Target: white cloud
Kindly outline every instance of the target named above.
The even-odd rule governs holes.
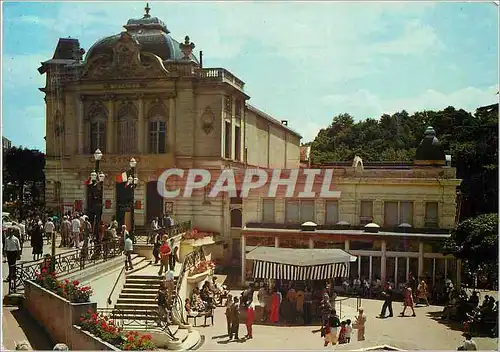
[[[2,65],[2,82],[5,87],[21,88],[30,87],[34,89],[45,86],[45,76],[40,75],[36,68],[41,67],[41,63],[51,58],[53,54],[48,52],[46,53],[23,55],[10,55],[4,53]]]
[[[410,113],[425,110],[439,110],[451,106],[469,111],[475,111],[476,108],[493,103],[499,99],[496,95],[498,88],[497,86],[492,86],[487,88],[481,89],[474,87],[468,87],[449,93],[444,93],[431,89],[421,92],[421,94],[412,97],[397,99],[383,99],[371,92],[366,90],[359,90],[353,93],[328,95],[320,99],[322,103],[331,108],[331,115],[347,112],[358,119],[373,118],[379,118],[383,113],[392,114],[403,109]]]

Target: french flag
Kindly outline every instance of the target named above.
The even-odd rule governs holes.
[[[118,183],[122,183],[127,182],[128,178],[127,174],[126,172],[122,172],[120,175],[116,176],[116,182]]]
[[[89,176],[84,183],[86,185],[90,185],[91,183],[91,177]]]

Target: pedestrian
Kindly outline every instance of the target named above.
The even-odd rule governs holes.
[[[324,292],[322,300],[320,303],[320,307],[322,323],[322,327],[326,326],[332,310],[332,307],[330,301],[329,296],[326,292],[325,294]]]
[[[159,314],[158,326],[162,326],[162,322],[169,320],[167,318],[166,304],[167,306],[167,297],[166,288],[164,282],[160,282],[160,284],[156,299],[157,299],[158,307],[158,316]]]
[[[233,299],[233,303],[231,306],[230,314],[231,322],[231,326],[229,338],[232,339],[239,340],[239,324],[240,314],[239,301],[238,297],[234,297]]]
[[[340,330],[338,338],[338,342],[339,344],[343,344],[347,343],[347,326],[346,321],[342,321],[340,324]]]
[[[153,242],[153,255],[155,259],[155,263],[153,264],[157,265],[160,259],[160,257],[159,253],[161,245],[161,241],[162,235],[157,231],[156,233],[155,231]]]
[[[174,250],[168,258],[169,265],[169,269],[173,271],[175,270],[176,260],[174,243],[173,239],[170,239],[169,247]]]
[[[17,224],[20,230],[20,243],[22,249],[24,244],[24,243],[26,240],[26,222],[27,221],[23,220],[21,222]]]
[[[131,257],[131,254],[133,250],[133,244],[132,239],[131,239],[129,234],[127,233],[124,246],[124,253],[126,257],[125,262],[125,270],[133,270],[133,265]]]
[[[358,316],[356,318],[355,327],[353,327],[357,329],[357,340],[360,341],[364,341],[365,339],[365,331],[366,317],[364,314],[364,310],[363,308],[359,308],[358,312]]]
[[[41,255],[43,254],[43,230],[41,225],[38,221],[36,219],[33,225],[31,236],[31,241],[33,260],[39,260]]]
[[[403,295],[404,297],[404,301],[403,306],[404,306],[403,310],[400,315],[401,317],[405,317],[405,312],[407,307],[410,307],[412,311],[412,317],[416,316],[414,309],[414,302],[413,297],[412,290],[410,286],[410,283],[407,283],[404,287]]]
[[[64,247],[70,245],[70,240],[69,240],[71,232],[71,223],[68,218],[68,216],[64,216],[63,218],[63,222],[61,226],[61,242],[59,248]]]
[[[350,343],[351,338],[352,334],[352,330],[351,321],[352,320],[348,319],[346,321],[346,342],[349,343]]]
[[[171,253],[171,251],[170,247],[167,243],[168,239],[167,235],[162,236],[162,244],[160,248],[160,269],[158,273],[159,276],[162,276],[163,272],[163,268],[166,271],[170,270],[169,269],[169,257]]]
[[[247,335],[244,337],[247,339],[252,339],[253,337],[252,330],[252,326],[255,320],[255,309],[254,304],[253,302],[248,305],[248,306],[246,310],[246,321]]]
[[[460,351],[473,350],[477,350],[477,346],[474,340],[472,340],[472,337],[470,333],[466,332],[461,335],[465,337],[463,344],[459,347],[456,349]]]
[[[167,271],[165,277],[165,286],[167,290],[167,291],[168,298],[169,300],[173,298],[173,294],[175,286],[174,279],[174,272],[172,271]]]
[[[9,269],[8,277],[3,282],[10,282],[11,280],[15,280],[16,262],[20,258],[21,254],[21,248],[19,239],[14,235],[14,230],[10,227],[6,230],[8,231],[4,246],[5,255],[7,258]]]
[[[280,297],[276,288],[273,288],[273,292],[271,296],[271,301],[270,318],[270,322],[274,324],[278,324],[279,320],[280,306]]]
[[[47,241],[47,244],[50,244],[52,239],[53,240],[55,240],[55,238],[53,239],[54,229],[55,231],[55,226],[51,218],[48,218],[48,219],[45,224],[44,230]]]
[[[384,302],[381,310],[380,317],[381,318],[385,318],[386,311],[388,308],[389,312],[389,316],[387,317],[393,317],[393,310],[392,305],[393,297],[393,293],[391,285],[387,285],[387,286],[386,290],[382,292],[382,295],[384,299]]]
[[[226,301],[226,308],[225,312],[227,325],[227,334],[230,338],[231,334],[231,310],[233,302],[232,301],[232,295],[230,294],[228,294]]]
[[[307,325],[311,324],[312,306],[313,299],[311,289],[307,286],[304,293],[304,297],[303,316],[304,324]]]
[[[428,289],[427,285],[424,280],[421,280],[421,281],[417,288],[417,302],[422,301],[428,306],[429,306],[428,295]]]
[[[78,217],[79,216],[75,216],[72,221],[71,223],[72,239],[72,247],[79,248],[80,226],[81,227],[80,221]]]

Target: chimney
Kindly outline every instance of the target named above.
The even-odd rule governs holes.
[[[281,120],[282,125],[287,126],[288,126],[288,121],[286,120]]]
[[[199,59],[200,68],[203,68],[203,52],[201,51],[200,50]]]

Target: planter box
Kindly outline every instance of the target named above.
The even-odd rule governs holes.
[[[89,309],[97,311],[97,303],[93,302],[85,303],[72,303],[52,292],[45,289],[31,281],[25,281],[25,299],[24,304],[30,313],[45,329],[55,343],[65,343],[72,349],[78,349],[73,347],[72,342],[73,326],[79,323],[80,316],[84,315]]]
[[[205,280],[208,276],[209,275],[211,270],[210,270],[205,271],[205,272],[193,275],[194,276],[189,276],[187,277],[187,281],[189,284],[193,284],[198,283]]]
[[[72,335],[71,342],[73,350],[95,350],[116,351],[120,351],[120,349],[109,343],[104,341],[101,339],[86,331],[82,330],[80,326],[72,325]]]

